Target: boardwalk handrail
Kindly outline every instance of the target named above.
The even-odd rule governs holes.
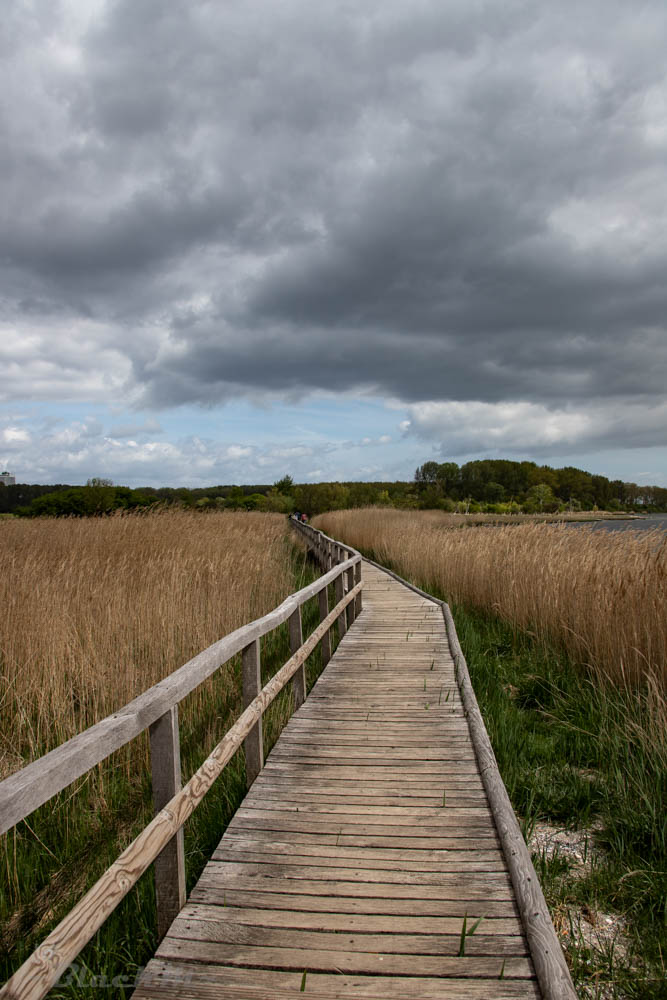
[[[263,767],[262,714],[292,679],[296,709],[306,697],[305,661],[321,641],[324,662],[331,658],[330,629],[337,624],[341,637],[361,609],[361,554],[337,543],[331,554],[332,568],[311,585],[291,595],[274,611],[227,635],[121,709],[0,783],[0,832],[5,832],[102,760],[148,728],[151,736],[151,756],[155,817],[5,984],[0,993],[5,1000],[41,1000],[149,866],[155,861],[159,937],[186,902],[182,827],[244,740],[249,785]],[[180,785],[180,759],[177,703],[237,654],[242,653],[244,712],[182,789]],[[288,620],[291,656],[260,691],[259,639]],[[302,635],[301,606],[316,595],[319,599],[320,623],[304,643]],[[328,610],[328,585],[335,584],[336,605]]]
[[[288,597],[283,603],[263,617],[237,629],[210,646],[117,711],[0,782],[0,835],[6,832],[97,764],[125,745],[148,728],[253,641],[267,634],[285,622],[305,602],[318,594],[343,573],[361,562],[361,556],[347,546],[345,550],[354,554],[345,561],[350,565],[336,566],[312,584]]]

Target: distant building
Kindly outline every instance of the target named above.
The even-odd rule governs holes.
[[[3,471],[0,475],[0,483],[1,483],[7,486],[11,485],[15,485],[16,481],[15,477],[7,471]]]

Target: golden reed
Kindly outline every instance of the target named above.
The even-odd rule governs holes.
[[[370,508],[333,512],[317,517],[315,524],[328,534],[373,554],[377,561],[391,565],[398,573],[428,591],[437,590],[450,601],[493,612],[511,625],[534,634],[539,640],[562,646],[576,662],[584,663],[613,680],[631,682],[647,678],[663,687],[667,681],[667,533],[639,531],[610,532],[562,525],[522,524],[512,526],[456,528],[451,516],[443,513]]]
[[[293,590],[293,571],[287,547],[285,517],[277,514],[219,512],[203,514],[169,509],[158,513],[86,519],[8,519],[0,522],[3,560],[0,589],[0,779],[114,711],[225,634],[271,610]]]

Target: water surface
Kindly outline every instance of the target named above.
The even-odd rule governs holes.
[[[617,520],[604,520],[584,522],[567,522],[569,527],[582,527],[582,526],[596,530],[613,531],[647,531],[659,529],[667,532],[667,514],[651,514],[637,519]]]

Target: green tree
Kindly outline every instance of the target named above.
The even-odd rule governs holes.
[[[531,487],[528,493],[525,507],[527,512],[533,512],[537,511],[541,512],[554,510],[557,506],[558,501],[549,485],[545,483],[540,483]]]
[[[485,500],[490,503],[495,504],[502,502],[505,498],[505,488],[498,482],[491,481],[486,484],[484,491]]]
[[[274,483],[274,489],[280,494],[287,495],[291,493],[294,485],[294,481],[290,475],[286,475]]]
[[[434,461],[428,461],[416,469],[415,476],[415,482],[421,485],[427,485],[436,483],[438,471],[438,463]]]

